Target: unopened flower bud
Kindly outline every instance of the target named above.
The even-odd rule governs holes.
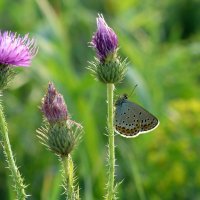
[[[118,45],[118,41],[117,36],[113,30],[107,25],[103,17],[103,15],[99,15],[97,19],[97,30],[95,34],[93,35],[92,40],[90,43],[92,48],[93,47],[96,51],[97,55],[97,57],[94,62],[90,62],[90,66],[88,68],[96,78],[100,81],[104,83],[117,83],[123,80],[126,71],[126,67],[127,65],[126,60],[122,61],[121,60],[117,55]]]
[[[37,130],[38,136],[42,143],[46,146],[53,152],[61,157],[66,156],[74,149],[74,147],[78,142],[81,136],[82,132],[82,126],[79,124],[71,120],[69,117],[66,104],[62,95],[56,91],[55,87],[54,87],[53,83],[49,83],[47,94],[45,96],[42,101],[42,105],[41,110],[47,120],[46,119],[43,123],[45,124],[41,128]]]
[[[64,100],[63,96],[57,92],[53,84],[54,83],[49,83],[47,93],[44,97],[42,101],[42,104],[41,109],[44,115],[50,124],[53,123],[59,122],[66,121],[68,117],[67,107]]]
[[[118,40],[117,36],[113,30],[108,26],[104,19],[103,15],[99,15],[97,19],[97,30],[95,34],[93,35],[91,43],[90,43],[92,48],[93,47],[96,51],[97,55],[97,57],[100,61],[102,63],[108,62],[114,58],[117,51],[118,44]]]

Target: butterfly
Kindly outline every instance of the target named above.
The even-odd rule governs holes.
[[[157,118],[139,105],[128,100],[128,97],[125,93],[123,96],[119,97],[115,103],[115,118],[114,123],[116,132],[120,134],[121,136],[129,138],[135,137],[139,135],[140,134],[149,132],[155,129],[159,124],[159,122]]]

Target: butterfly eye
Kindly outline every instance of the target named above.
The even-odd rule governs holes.
[[[124,99],[128,99],[128,98],[127,94],[125,94],[123,95]]]

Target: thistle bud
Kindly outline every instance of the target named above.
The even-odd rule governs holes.
[[[41,109],[45,117],[48,121],[50,124],[58,122],[66,121],[68,117],[67,107],[64,100],[63,96],[57,92],[53,84],[54,83],[49,83],[47,93],[44,97],[42,101],[42,104]]]
[[[49,83],[47,93],[43,99],[42,102],[41,110],[44,115],[45,119],[41,128],[37,130],[38,136],[42,143],[43,144],[48,147],[49,151],[50,150],[61,157],[66,156],[74,149],[74,147],[78,142],[81,137],[82,131],[82,126],[79,124],[75,122],[70,119],[64,99],[62,95],[56,91],[55,87],[54,87],[53,83]]]
[[[117,83],[121,81],[124,77],[126,70],[126,61],[121,61],[121,59],[117,56],[118,44],[118,40],[117,36],[113,30],[108,26],[103,17],[103,15],[99,15],[97,19],[97,30],[95,34],[93,35],[92,40],[90,43],[91,47],[95,49],[97,55],[94,62],[90,62],[90,66],[88,68],[96,78],[100,81],[104,83]]]
[[[117,52],[118,44],[118,40],[117,36],[113,30],[108,26],[103,17],[103,15],[99,15],[97,19],[97,30],[95,34],[93,35],[91,43],[91,46],[96,50],[97,56],[101,63],[105,63],[108,62],[114,58]]]

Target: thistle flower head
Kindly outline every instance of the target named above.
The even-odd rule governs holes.
[[[43,144],[48,147],[51,151],[58,155],[62,157],[64,156],[68,156],[68,155],[74,148],[81,136],[82,130],[82,126],[69,118],[66,104],[62,95],[56,91],[55,87],[54,87],[53,83],[49,83],[47,94],[45,96],[42,101],[41,111],[42,111],[44,115],[47,120],[44,121],[44,125],[39,129],[37,130],[38,136],[42,143]]]
[[[122,81],[126,72],[126,68],[127,64],[125,59],[123,62],[117,54],[118,46],[118,41],[117,37],[115,33],[106,23],[103,17],[103,15],[99,15],[97,19],[97,30],[95,34],[93,35],[92,40],[90,43],[92,48],[93,47],[96,51],[97,54],[97,58],[95,58],[94,62],[90,62],[90,64],[88,68],[95,77],[95,78],[104,83],[118,83]]]
[[[36,55],[37,51],[37,47],[36,47],[34,39],[30,39],[27,33],[24,37],[23,37],[15,33],[10,32],[6,31],[4,32],[0,31],[0,90],[1,90],[5,89],[9,82],[9,81],[13,79],[16,74],[14,67],[20,66],[24,66],[25,67],[30,65],[31,63],[32,58]]]
[[[53,123],[59,122],[66,121],[68,117],[67,107],[64,100],[63,96],[59,93],[56,90],[53,84],[54,83],[49,83],[47,93],[44,97],[42,101],[42,104],[41,109],[44,115],[50,124]]]
[[[29,66],[31,63],[32,58],[36,55],[37,51],[36,45],[35,44],[35,40],[29,38],[28,34],[27,34],[23,37],[16,33],[14,33],[6,31],[4,32],[0,31],[0,65],[22,66]]]
[[[90,43],[91,45],[96,51],[98,59],[103,63],[107,61],[107,60],[111,60],[115,55],[117,50],[118,44],[118,40],[117,36],[113,30],[108,26],[104,19],[103,15],[99,15],[97,19],[97,30],[95,34],[93,35],[92,40]]]

